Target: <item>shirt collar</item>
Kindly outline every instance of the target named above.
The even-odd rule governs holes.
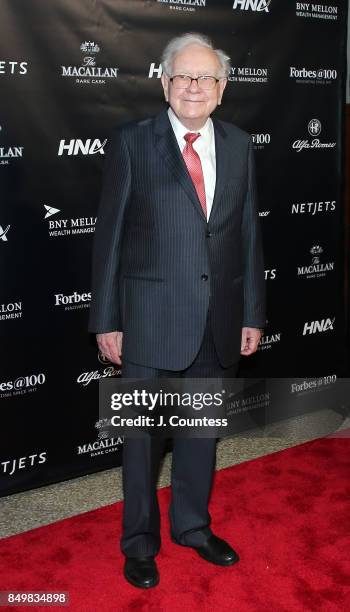
[[[211,121],[210,116],[207,120],[203,127],[199,130],[190,130],[185,127],[180,121],[170,106],[168,112],[169,119],[171,123],[172,127],[177,138],[180,142],[184,138],[185,134],[189,132],[199,133],[202,137],[208,136],[210,133]]]

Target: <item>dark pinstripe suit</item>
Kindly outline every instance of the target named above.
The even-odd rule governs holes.
[[[216,188],[211,214],[207,222],[181,154],[167,114],[163,112],[157,117],[118,128],[112,136],[106,161],[102,194],[95,234],[92,281],[92,297],[89,330],[96,333],[123,330],[123,353],[124,375],[146,377],[152,372],[158,377],[160,371],[182,372],[193,363],[202,345],[203,334],[216,347],[211,375],[215,376],[229,366],[236,367],[240,354],[242,326],[263,327],[265,323],[265,301],[264,268],[257,205],[253,154],[250,136],[236,126],[214,119],[216,166]],[[124,466],[124,479],[129,497],[125,507],[137,506],[138,517],[141,507],[154,504],[154,496],[142,501],[132,485],[137,469],[137,462],[150,463],[150,450],[145,442],[136,452],[137,441],[128,439],[125,451],[128,465]],[[137,554],[155,554],[159,546],[152,538],[143,537],[151,520],[153,536],[156,531],[155,509],[154,516],[138,523],[138,536],[126,516],[123,528],[128,524],[130,533],[124,536],[123,550],[130,556]],[[200,440],[208,445],[204,450],[203,471],[207,471],[206,498],[213,468],[214,440]],[[187,527],[183,525],[175,536],[184,543],[183,534]],[[195,523],[193,518],[186,530],[195,533]],[[210,330],[206,325],[210,301]],[[150,472],[148,485],[154,488],[154,484]],[[191,461],[191,452],[188,447],[186,460]],[[186,544],[195,541],[187,538]]]

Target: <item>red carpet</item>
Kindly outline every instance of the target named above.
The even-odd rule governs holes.
[[[119,503],[16,536],[2,540],[0,544],[1,563],[0,590],[46,590],[69,591],[71,599],[70,610],[88,612],[135,610],[139,612],[153,611],[182,612],[226,610],[244,612],[344,611],[350,609],[350,488],[349,479],[350,457],[349,437],[319,439],[217,472],[211,504],[213,527],[218,535],[228,539],[237,550],[241,558],[238,564],[228,568],[219,568],[208,564],[189,549],[177,546],[170,541],[168,534],[167,508],[170,494],[169,487],[159,493],[163,519],[162,528],[163,544],[161,552],[157,558],[161,576],[160,585],[150,591],[138,590],[127,584],[121,576],[123,558],[119,551],[119,529],[122,505]],[[0,610],[44,610],[43,606],[28,608],[7,607]]]

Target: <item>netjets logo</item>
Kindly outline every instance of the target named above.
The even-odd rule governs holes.
[[[4,230],[0,224],[0,240],[7,243],[8,239],[6,235],[8,233],[10,226],[11,225],[7,225],[7,226]]]
[[[68,141],[62,139],[59,144],[58,156],[66,155],[70,156],[85,155],[93,155],[98,153],[102,155],[104,154],[104,146],[106,145],[107,139],[102,142],[98,139],[88,139],[84,141],[77,139],[72,139]]]
[[[91,84],[100,85],[106,83],[106,79],[118,78],[119,68],[116,67],[96,66],[96,56],[100,51],[100,46],[93,41],[86,41],[80,44],[80,49],[84,56],[80,66],[61,66],[62,71],[61,74],[62,77],[75,77],[75,83],[80,85]]]
[[[269,7],[271,3],[271,0],[234,0],[233,5],[233,10],[243,10],[247,11],[250,10],[254,12],[269,12]]]
[[[322,201],[292,203],[291,214],[309,214],[313,216],[319,213],[330,212],[334,212],[336,209],[336,200]]]
[[[297,276],[307,278],[305,279],[318,278],[325,277],[328,272],[334,270],[334,262],[330,262],[324,263],[321,262],[321,255],[323,252],[323,248],[319,245],[315,245],[310,248],[311,262],[307,265],[297,267]]]
[[[314,334],[319,332],[323,332],[331,330],[332,332],[334,329],[334,325],[335,317],[332,319],[328,318],[326,319],[318,320],[310,322],[305,322],[303,330],[303,335]]]
[[[0,60],[0,75],[4,74],[11,75],[26,75],[28,71],[28,62],[24,61],[2,60]]]
[[[276,280],[277,270],[276,268],[274,269],[265,269],[264,272],[265,280]]]
[[[295,140],[292,145],[292,149],[299,153],[305,150],[314,149],[321,149],[321,150],[333,148],[336,146],[336,142],[321,142],[318,137],[322,130],[322,126],[320,120],[316,118],[312,118],[308,123],[307,129],[309,134],[313,137],[311,141],[307,139],[303,140]]]

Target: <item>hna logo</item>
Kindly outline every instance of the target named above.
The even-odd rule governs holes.
[[[315,334],[317,332],[323,332],[334,329],[334,325],[335,317],[333,319],[327,318],[328,319],[323,319],[320,321],[314,321],[310,323],[306,322],[304,326],[303,333],[303,335],[311,334]]]
[[[88,139],[85,141],[78,139],[72,139],[69,141],[61,140],[59,145],[58,156],[62,156],[65,152],[69,156],[82,154],[83,155],[92,155],[97,153],[104,154],[104,147],[108,139],[106,139],[102,142],[98,139]]]
[[[242,10],[251,10],[257,12],[263,12],[261,11],[269,12],[268,8],[271,3],[271,0],[234,0],[233,6],[233,10],[239,9]]]

